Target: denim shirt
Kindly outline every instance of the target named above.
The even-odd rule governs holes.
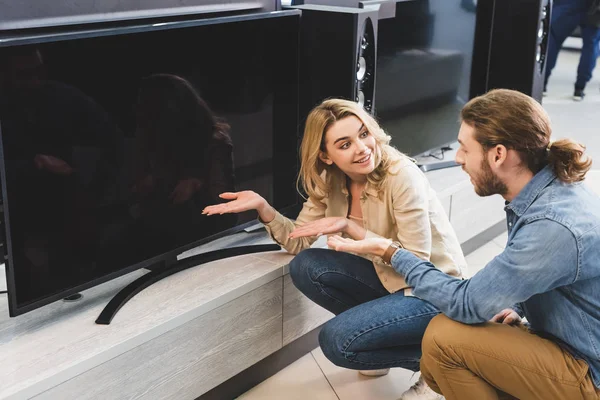
[[[577,358],[582,358],[588,363],[594,384],[600,388],[600,199],[584,184],[566,184],[557,179],[549,167],[544,167],[505,208],[508,227],[508,240],[505,250],[469,280],[462,280],[449,276],[404,250],[397,251],[392,258],[392,265],[414,289],[415,295],[435,305],[448,317],[467,324],[486,322],[503,309],[513,307],[525,315],[533,331],[545,337],[550,337]]]

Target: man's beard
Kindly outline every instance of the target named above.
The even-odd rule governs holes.
[[[473,179],[475,192],[478,196],[484,197],[498,194],[502,195],[506,194],[508,190],[506,186],[491,169],[486,159],[482,159],[480,171],[475,179]]]

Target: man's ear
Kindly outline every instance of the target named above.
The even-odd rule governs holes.
[[[333,163],[333,161],[329,159],[326,153],[322,151],[319,152],[319,157],[321,161],[328,165],[332,165]]]
[[[490,164],[498,168],[505,163],[508,156],[508,149],[503,145],[499,144],[494,147],[490,150],[488,155],[489,157]]]

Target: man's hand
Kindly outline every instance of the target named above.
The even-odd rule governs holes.
[[[509,325],[519,325],[521,322],[521,317],[512,309],[508,308],[503,310],[499,313],[494,316],[490,321],[492,322],[501,323]]]

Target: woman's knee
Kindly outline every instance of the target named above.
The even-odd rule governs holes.
[[[306,249],[297,254],[291,261],[289,265],[289,274],[295,286],[300,289],[311,282],[312,272],[319,267],[319,253],[324,249],[314,249]]]
[[[340,325],[335,318],[325,323],[319,334],[319,342],[321,349],[326,357],[328,359],[334,364],[340,366],[347,367],[347,361],[346,353],[344,349],[345,336],[346,332],[340,329]]]

